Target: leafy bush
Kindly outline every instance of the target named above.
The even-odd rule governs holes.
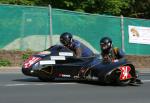
[[[22,55],[22,59],[25,60],[29,58],[34,52],[28,49],[28,50],[25,51]]]
[[[10,66],[11,64],[12,63],[8,60],[4,59],[0,59],[0,67],[3,66]]]
[[[29,58],[30,54],[26,53],[25,52],[22,56],[22,59],[25,60]]]

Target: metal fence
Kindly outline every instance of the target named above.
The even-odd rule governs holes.
[[[0,5],[0,36],[1,42],[0,47],[1,49],[5,49],[12,50],[10,49],[27,50],[25,49],[40,50],[44,49],[50,44],[47,44],[49,33],[49,13],[48,15],[49,9],[45,7],[30,7],[20,6],[14,5],[16,6],[8,5]]]
[[[74,34],[74,38],[79,40],[81,41],[88,46],[94,51],[97,53],[100,51],[99,46],[99,42],[100,38],[104,36],[108,36],[112,38],[113,42],[114,45],[120,48],[124,49],[127,54],[140,55],[150,55],[150,45],[137,44],[129,43],[128,25],[141,26],[143,26],[150,27],[150,20],[135,19],[131,18],[111,16],[94,14],[75,12],[71,11],[52,8],[50,7],[52,6],[44,7],[39,7],[33,6],[35,7],[24,6],[20,6],[14,5],[16,6],[8,5],[0,5],[0,36],[1,42],[0,47],[1,49],[12,50],[12,49],[23,50],[30,49],[36,51],[40,51],[45,49],[49,47],[50,45],[59,44],[59,35],[64,32],[70,32]]]

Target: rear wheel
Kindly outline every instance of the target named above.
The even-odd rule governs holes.
[[[110,72],[106,75],[105,80],[106,83],[110,83],[118,85],[124,86],[128,85],[131,81],[131,79],[124,80],[120,80],[120,75],[121,71],[118,69],[115,70]]]
[[[130,85],[128,84],[132,81],[130,80],[132,79],[120,80],[120,76],[121,72],[118,68],[115,72],[116,72],[116,77],[117,75],[116,79],[116,83],[119,85],[123,86]]]
[[[117,85],[118,84],[122,86],[124,86],[129,85],[129,84],[131,81],[131,79],[127,79],[129,80],[125,80],[119,81],[121,80],[117,81]]]

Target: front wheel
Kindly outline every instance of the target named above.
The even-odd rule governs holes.
[[[55,79],[52,77],[44,77],[40,76],[39,78],[38,76],[38,79],[45,82],[49,82]]]

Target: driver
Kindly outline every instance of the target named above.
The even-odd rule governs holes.
[[[71,33],[67,32],[63,33],[60,35],[60,42],[66,47],[72,51],[73,51],[76,57],[89,57],[94,55],[94,53],[86,46],[82,43],[77,40],[73,39],[73,37]]]
[[[100,41],[101,55],[104,63],[115,62],[119,61],[121,59],[125,59],[125,54],[122,49],[116,48],[118,47],[113,47],[112,40],[108,37],[103,37],[103,39],[102,37]]]

